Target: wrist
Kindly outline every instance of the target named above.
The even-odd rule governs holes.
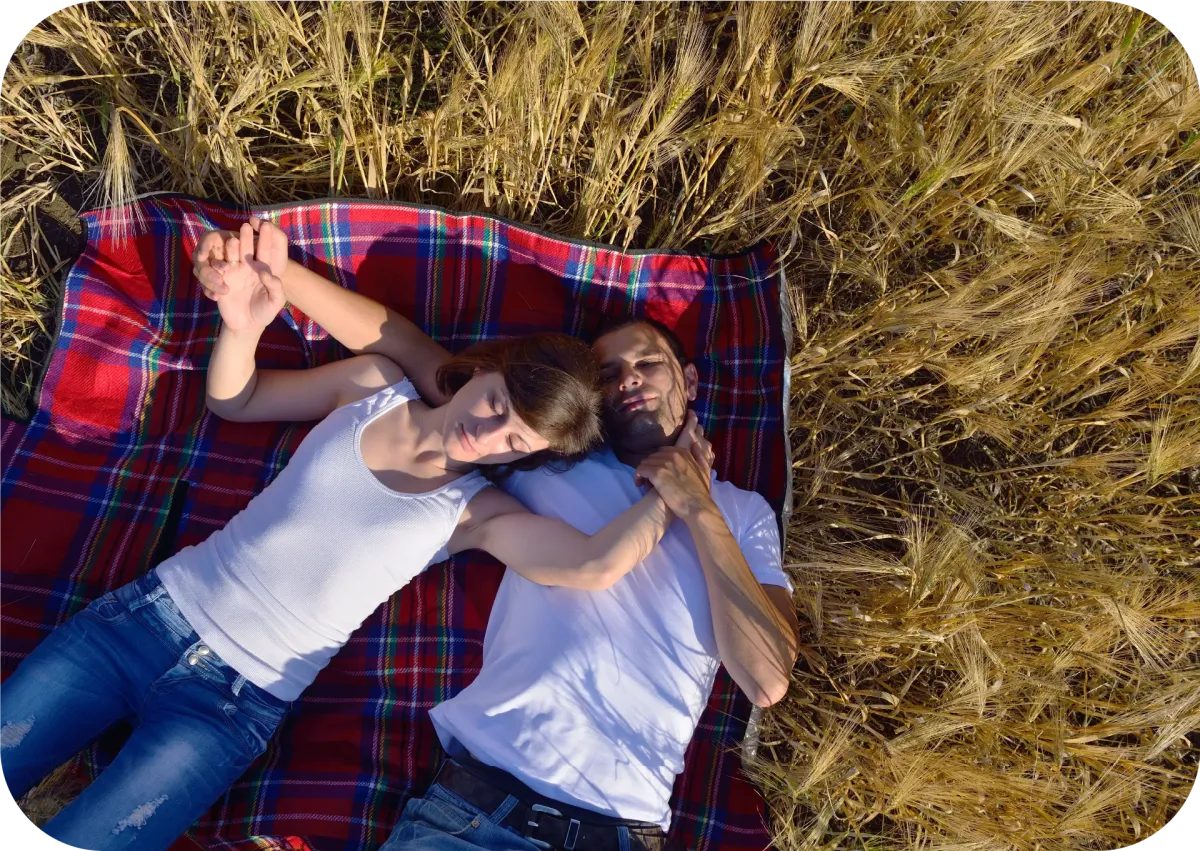
[[[710,495],[706,494],[697,496],[688,502],[683,511],[679,516],[690,527],[707,526],[715,522],[724,525],[724,517]]]
[[[291,287],[294,286],[296,278],[296,272],[302,267],[289,257],[284,264],[282,269],[277,276],[279,278],[285,298],[290,302],[292,298]]]
[[[237,328],[231,326],[223,321],[220,331],[220,337],[235,345],[256,348],[266,326],[253,326]]]

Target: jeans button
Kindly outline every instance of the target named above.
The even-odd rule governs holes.
[[[196,653],[202,656],[207,656],[211,654],[211,650],[206,646],[202,645],[197,648]]]
[[[195,666],[194,665],[198,664],[200,657],[195,654],[189,655],[187,660],[189,665]]]

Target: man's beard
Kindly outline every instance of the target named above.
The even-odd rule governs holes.
[[[668,432],[669,423],[662,422],[664,411],[654,411],[640,411],[629,417],[620,419],[613,415],[607,416],[610,439],[624,448],[635,451],[653,449],[668,445],[673,438]]]
[[[606,410],[606,428],[611,442],[629,451],[640,452],[650,451],[672,444],[682,426],[686,413],[686,400],[676,388],[669,393],[670,401],[651,410],[640,410],[627,417],[621,417],[613,407]]]

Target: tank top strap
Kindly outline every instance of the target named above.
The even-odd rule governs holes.
[[[493,483],[477,470],[465,475],[459,484],[461,507],[465,507],[468,502],[483,489]]]
[[[453,507],[450,528],[451,535],[470,500],[482,490],[493,483],[477,470],[464,476],[455,482],[455,497],[456,503]],[[448,544],[448,539],[431,560],[430,564],[435,564],[449,559]]]
[[[356,432],[377,416],[400,405],[413,401],[419,401],[421,397],[409,379],[406,377],[399,382],[381,389],[373,394],[346,406],[343,410],[347,410],[356,422]]]
[[[411,401],[418,401],[422,398],[407,375],[399,382],[379,392],[383,399],[380,409],[386,409]]]

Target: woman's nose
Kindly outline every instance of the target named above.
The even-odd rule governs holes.
[[[477,433],[477,445],[482,452],[490,453],[497,450],[498,445],[503,443],[503,426],[492,417],[480,423]]]

